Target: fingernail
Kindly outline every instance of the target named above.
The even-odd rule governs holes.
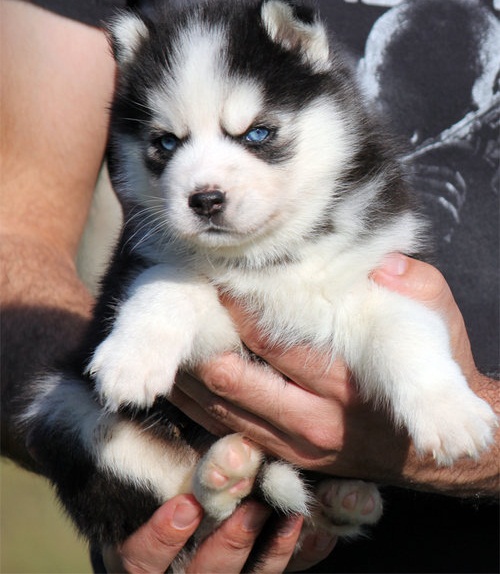
[[[297,525],[301,518],[299,515],[293,515],[295,516],[288,517],[280,527],[279,530],[279,537],[285,538],[291,535],[295,532]]]
[[[393,253],[386,256],[383,260],[381,265],[380,270],[388,275],[395,276],[401,276],[405,274],[408,268],[408,260],[406,256],[397,253]]]
[[[242,522],[242,528],[247,532],[254,532],[260,530],[263,526],[268,518],[270,513],[267,509],[256,506],[249,506],[245,511]]]
[[[183,530],[193,526],[195,522],[197,522],[201,516],[201,511],[200,507],[189,501],[178,503],[174,511],[172,519],[172,524],[176,529]]]

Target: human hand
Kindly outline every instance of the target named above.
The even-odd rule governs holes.
[[[107,548],[104,552],[104,562],[108,572],[146,573],[151,574],[164,572],[181,550],[201,522],[203,512],[201,507],[191,495],[178,495],[159,508],[150,520],[116,549]],[[186,572],[206,573],[218,572],[237,573],[241,572],[256,539],[270,514],[268,509],[254,501],[248,501],[241,505],[232,516],[202,542],[192,560],[186,568]],[[291,517],[283,520],[278,529],[278,535],[272,541],[263,563],[259,565],[259,572],[279,572],[285,569],[295,548],[302,525],[302,517]],[[305,560],[297,563],[302,568],[314,564],[308,562],[306,553]],[[310,548],[306,545],[306,552],[310,552]],[[329,550],[334,546],[332,541]]]
[[[469,339],[462,315],[455,301],[449,286],[441,273],[434,267],[426,263],[408,258],[399,254],[392,254],[385,259],[383,266],[372,274],[372,279],[381,285],[402,295],[419,301],[429,308],[440,314],[447,324],[450,338],[450,344],[454,358],[461,368],[469,383],[476,377],[478,373],[472,353]]]
[[[304,347],[285,350],[271,346],[258,332],[254,323],[234,301],[225,300],[246,345],[269,364],[273,369],[245,361],[233,354],[218,358],[200,368],[196,376],[205,383],[191,377],[182,377],[172,397],[174,402],[192,418],[216,434],[239,431],[259,444],[268,452],[286,459],[302,467],[342,476],[352,476],[385,483],[463,495],[494,490],[496,486],[496,465],[490,460],[491,454],[484,454],[479,463],[465,459],[451,469],[437,469],[432,457],[418,457],[405,431],[397,431],[386,413],[362,402],[345,364],[339,359],[330,365],[329,358]],[[442,275],[432,266],[394,253],[372,276],[373,280],[390,289],[417,300],[440,313],[448,324],[452,351],[474,391],[492,404],[498,390],[496,383],[479,374],[475,366],[462,316]]]

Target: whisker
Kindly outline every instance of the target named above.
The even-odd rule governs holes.
[[[153,414],[148,416],[145,420],[141,422],[141,426],[140,431],[142,433],[146,433],[152,429],[161,422],[161,418],[162,418],[160,413],[155,413]]]
[[[126,223],[129,227],[136,227],[135,231],[127,240],[126,245],[133,243],[138,236],[141,236],[140,240],[131,248],[136,249],[140,244],[163,227],[164,223],[163,216],[163,206],[155,205],[153,201],[150,207],[145,207],[131,215],[127,220]]]
[[[163,229],[165,225],[164,221],[159,221],[155,226],[148,229],[149,225],[145,225],[140,228],[140,231],[147,229],[147,232],[132,246],[132,250],[137,250],[143,243],[147,242],[150,238],[155,236],[158,232]]]

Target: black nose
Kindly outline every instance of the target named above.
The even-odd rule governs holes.
[[[188,203],[190,208],[196,213],[203,216],[208,217],[212,216],[222,211],[225,203],[225,194],[221,191],[217,189],[206,189],[208,190],[203,190],[193,193],[189,198]]]

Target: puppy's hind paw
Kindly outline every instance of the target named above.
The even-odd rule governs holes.
[[[219,521],[229,516],[235,509],[239,502],[251,492],[262,461],[262,454],[254,445],[238,434],[233,434],[218,440],[203,457],[198,464],[194,477],[193,486],[194,494],[209,515]]]
[[[360,533],[364,525],[371,525],[377,522],[381,517],[383,508],[382,499],[376,486],[372,483],[356,480],[329,479],[321,482],[316,490],[318,507],[314,522],[319,522],[315,526],[325,529],[332,533],[344,536],[354,536]]]

